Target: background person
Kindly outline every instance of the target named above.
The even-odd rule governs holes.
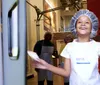
[[[46,32],[44,36],[44,39],[37,42],[34,47],[34,52],[36,52],[40,58],[44,60],[50,64],[54,64],[53,63],[52,55],[57,56],[57,52],[54,47],[54,44],[51,42],[52,36],[51,32]],[[38,85],[44,85],[45,78],[47,81],[47,85],[53,85],[53,76],[52,72],[45,70],[38,70],[36,69],[38,73]]]

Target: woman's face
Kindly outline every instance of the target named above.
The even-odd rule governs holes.
[[[90,36],[91,31],[92,27],[92,24],[90,20],[87,16],[83,15],[79,17],[76,23],[76,31],[78,36]]]

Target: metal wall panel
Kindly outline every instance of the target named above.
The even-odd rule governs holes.
[[[3,25],[2,23],[3,27],[3,60],[4,68],[3,66],[4,70],[3,68],[4,72],[4,85],[26,85],[26,0],[19,0],[18,5],[18,55],[17,57],[19,58],[15,59],[12,59],[10,58],[14,56],[9,56],[9,31],[10,30],[9,27],[8,15],[9,11],[12,7],[13,5],[16,1],[17,0],[2,0],[2,15]]]

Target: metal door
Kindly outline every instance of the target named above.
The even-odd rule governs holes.
[[[26,85],[26,0],[2,0],[2,31],[3,35],[2,42],[2,56],[0,53],[0,57],[1,55],[3,59],[2,63],[3,61],[3,78],[4,84],[2,85]],[[1,49],[1,45],[0,47]]]

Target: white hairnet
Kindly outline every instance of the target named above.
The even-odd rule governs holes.
[[[70,24],[69,29],[70,27],[70,29],[74,35],[77,35],[76,30],[76,22],[81,15],[85,15],[90,18],[92,25],[92,29],[90,37],[92,38],[96,36],[99,25],[99,23],[98,19],[94,13],[86,9],[82,9],[80,10],[76,13],[75,14],[72,18]]]

